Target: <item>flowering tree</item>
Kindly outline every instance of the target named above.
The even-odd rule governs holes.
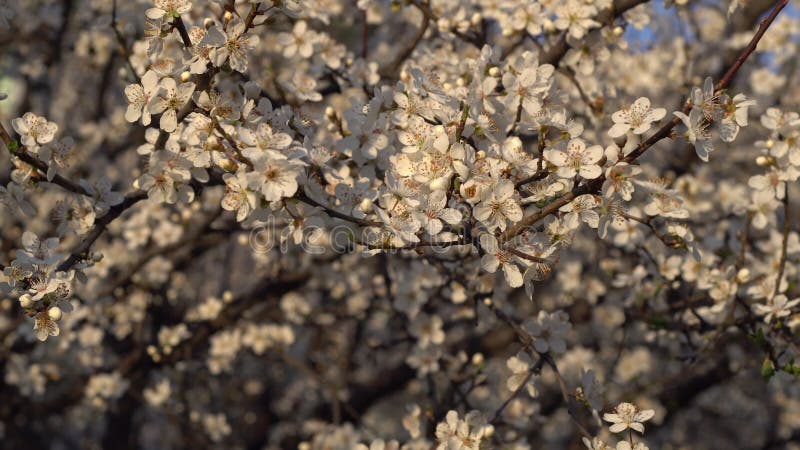
[[[800,19],[787,0],[575,0],[553,1],[473,0],[91,0],[0,1],[0,139],[0,270],[0,434],[5,448],[500,449],[566,448],[613,449],[800,449],[800,337],[800,245],[796,185],[800,172]]]

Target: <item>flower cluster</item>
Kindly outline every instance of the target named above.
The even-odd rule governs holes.
[[[64,311],[72,311],[70,300],[72,296],[72,282],[74,271],[58,270],[58,264],[64,256],[56,252],[59,242],[58,238],[50,238],[42,240],[32,232],[25,232],[22,237],[22,248],[17,251],[17,258],[3,271],[8,280],[0,285],[1,289],[18,296],[19,304],[27,315],[34,318],[34,330],[38,340],[45,341],[50,336],[58,336],[60,332],[58,323]]]

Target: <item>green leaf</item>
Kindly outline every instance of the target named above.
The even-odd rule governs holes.
[[[788,362],[781,368],[781,370],[794,376],[796,376],[800,375],[800,366],[795,365],[793,360]]]
[[[765,348],[767,344],[767,342],[762,328],[759,328],[757,332],[755,334],[751,334],[750,333],[749,338],[761,348]]]
[[[773,363],[769,358],[765,358],[761,368],[761,373],[763,378],[768,381],[771,377],[775,375],[776,371]]]
[[[19,148],[20,147],[20,143],[16,140],[12,140],[12,141],[8,143],[7,147],[10,152],[12,153],[16,152]]]
[[[653,316],[648,319],[648,325],[653,329],[666,329],[668,326],[668,322],[665,318],[658,316]]]

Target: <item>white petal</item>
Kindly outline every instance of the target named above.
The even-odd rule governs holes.
[[[167,12],[159,8],[150,8],[146,10],[145,15],[149,18],[153,20],[157,20],[163,17],[166,13]]]
[[[615,423],[608,429],[613,433],[617,433],[625,430],[629,427],[624,423]]]
[[[514,288],[522,286],[523,282],[523,278],[521,273],[519,269],[515,264],[511,263],[503,264],[503,269],[505,277],[510,287]]]

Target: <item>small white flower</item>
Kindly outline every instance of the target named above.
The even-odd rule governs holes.
[[[758,303],[754,304],[753,308],[756,314],[761,315],[765,315],[764,320],[766,323],[770,323],[774,319],[779,319],[787,316],[791,313],[791,309],[799,304],[800,304],[800,298],[798,298],[788,301],[788,299],[784,294],[779,294],[768,301],[767,305]]]
[[[566,349],[566,345],[565,338],[566,334],[571,328],[567,314],[562,311],[558,311],[551,313],[540,310],[536,319],[529,319],[523,324],[523,328],[534,337],[534,347],[537,352],[542,353],[552,352],[555,353],[563,353]]]
[[[663,119],[666,114],[666,109],[662,108],[651,109],[650,100],[645,97],[640,97],[631,105],[612,114],[612,118],[614,124],[608,133],[613,139],[622,136],[627,132],[632,131],[635,135],[640,135],[648,131],[651,127],[651,123]]]
[[[597,15],[597,10],[595,6],[579,0],[568,0],[559,3],[555,10],[557,18],[554,22],[555,27],[560,30],[568,30],[569,36],[575,40],[579,40],[583,38],[590,28],[598,27],[601,24],[591,18]]]
[[[756,105],[756,100],[747,100],[746,96],[742,94],[738,94],[731,99],[725,95],[722,102],[723,112],[723,116],[720,125],[720,135],[723,141],[728,142],[733,142],[738,134],[740,127],[748,126],[748,107]]]
[[[679,117],[686,127],[688,138],[694,147],[699,158],[705,162],[708,162],[710,153],[714,150],[709,129],[710,124],[700,108],[693,108],[690,112],[688,116],[680,111],[672,112],[675,116]]]
[[[74,156],[75,144],[74,140],[70,136],[62,139],[54,141],[40,149],[39,154],[40,158],[48,163],[48,168],[46,176],[48,181],[52,181],[57,173],[59,169],[67,169],[71,163]]]
[[[560,177],[567,178],[572,178],[577,174],[586,179],[594,179],[599,177],[602,173],[602,169],[597,163],[603,158],[604,151],[601,145],[594,145],[587,148],[585,143],[582,139],[576,138],[568,142],[566,150],[554,149],[545,150],[545,157],[553,164],[558,167],[557,173]]]
[[[237,215],[237,221],[241,222],[245,220],[252,211],[256,209],[257,201],[255,194],[247,189],[246,173],[241,169],[235,174],[227,173],[223,175],[223,179],[226,185],[226,192],[221,201],[222,208],[228,211],[236,211]]]
[[[451,225],[457,224],[461,221],[462,217],[461,213],[456,209],[446,207],[447,201],[447,196],[445,191],[434,191],[421,202],[420,209],[414,212],[415,218],[420,222],[427,233],[432,236],[435,236],[441,232],[443,228],[443,221]]]
[[[227,60],[233,70],[244,73],[248,66],[247,53],[258,45],[260,39],[256,34],[248,34],[244,23],[237,20],[234,24],[230,25],[225,33],[215,27],[210,29],[201,43],[215,48],[211,51],[212,62],[218,67],[221,67]]]
[[[129,103],[125,115],[126,122],[136,122],[141,116],[141,124],[147,127],[151,121],[151,114],[147,107],[154,95],[158,90],[158,76],[154,70],[148,70],[141,79],[141,84],[131,84],[126,87],[124,92]]]
[[[27,112],[22,117],[12,120],[12,125],[15,131],[20,134],[20,140],[23,145],[30,148],[35,153],[39,145],[48,143],[53,140],[58,127],[55,123],[47,121],[44,117],[38,116],[31,112]]]
[[[643,211],[650,216],[660,216],[681,219],[689,218],[689,211],[685,208],[683,199],[678,191],[667,188],[666,180],[654,180],[652,181],[636,181],[639,185],[645,188],[649,191],[649,201]]]
[[[424,347],[417,345],[407,357],[405,361],[411,367],[416,369],[418,377],[423,377],[430,373],[438,372],[440,367],[439,361],[442,357],[443,352],[441,346],[435,345],[431,345]]]
[[[90,183],[82,178],[79,183],[84,189],[93,199],[98,210],[98,216],[104,215],[110,208],[124,202],[124,196],[119,192],[113,191],[111,182],[107,177],[103,176],[94,183]]]
[[[697,109],[701,112],[703,117],[710,121],[717,114],[719,105],[719,97],[715,93],[712,77],[706,77],[703,88],[697,87],[693,87],[691,95],[691,102],[693,106],[693,110]]]
[[[485,420],[481,414],[477,411],[472,411],[467,414],[464,419],[460,419],[456,411],[451,410],[447,414],[444,422],[437,424],[435,435],[439,444],[435,450],[480,450],[482,442],[491,429],[491,425],[487,425]]]
[[[634,165],[630,165],[623,162],[619,162],[606,170],[606,176],[602,188],[602,193],[604,198],[611,198],[618,194],[624,201],[630,201],[635,188],[631,180],[641,172],[641,167]]]
[[[506,279],[510,287],[514,288],[522,286],[523,282],[523,278],[519,268],[513,261],[514,257],[513,254],[500,248],[497,239],[492,235],[487,233],[480,236],[480,245],[486,253],[481,259],[481,265],[483,269],[490,273],[495,273],[498,268],[502,268]]]
[[[40,266],[53,266],[62,258],[61,254],[54,252],[59,244],[59,240],[56,236],[42,240],[34,233],[29,231],[25,231],[22,236],[21,242],[24,249],[17,251],[16,260],[22,263]]]
[[[515,223],[523,218],[523,212],[520,206],[512,197],[514,193],[514,184],[505,180],[498,183],[494,189],[485,191],[483,198],[479,205],[475,207],[473,214],[477,220],[481,221],[486,227],[488,231],[492,232],[499,228],[501,231],[506,229],[508,219]]]
[[[161,80],[159,92],[151,101],[149,108],[149,112],[153,114],[162,113],[159,124],[161,129],[169,133],[175,131],[177,127],[177,113],[189,100],[195,88],[195,84],[190,82],[178,85],[174,79],[169,76]]]
[[[503,75],[502,81],[505,88],[508,93],[504,99],[504,103],[510,111],[516,111],[520,105],[529,115],[535,115],[539,113],[542,107],[543,94],[547,92],[552,84],[552,76],[554,72],[554,66],[547,64],[537,67],[535,64],[528,67],[518,74],[507,72]]]
[[[46,341],[49,336],[57,336],[61,333],[58,324],[49,316],[47,312],[41,312],[36,315],[34,325],[34,329],[37,339],[43,342]]]
[[[291,33],[280,33],[278,36],[278,42],[283,48],[283,56],[287,58],[291,58],[297,55],[303,58],[309,58],[313,55],[315,37],[315,33],[308,30],[307,22],[303,20],[298,20],[294,25]]]
[[[409,328],[410,334],[417,338],[417,345],[423,348],[433,345],[440,345],[444,343],[445,338],[445,334],[442,329],[443,323],[442,319],[437,315],[420,314],[413,319]]]
[[[602,409],[603,403],[604,387],[595,375],[593,370],[588,370],[581,369],[581,387],[584,397],[591,408],[598,411]]]
[[[273,150],[282,151],[288,148],[292,143],[292,138],[288,134],[275,130],[267,123],[260,123],[255,131],[243,127],[238,129],[239,139],[245,144],[245,148],[249,148],[261,150]]]
[[[655,414],[654,410],[641,410],[633,404],[624,402],[616,406],[613,413],[608,413],[604,414],[603,419],[608,422],[612,423],[609,430],[613,433],[618,433],[630,428],[640,433],[644,433],[644,427],[643,423],[653,418]]]
[[[32,217],[36,215],[36,208],[27,199],[23,189],[13,182],[9,182],[6,187],[0,186],[0,204],[4,205],[11,210],[15,210],[18,208],[26,215]]]
[[[576,229],[582,221],[594,229],[598,227],[600,217],[596,210],[600,204],[594,195],[588,194],[584,194],[577,197],[571,202],[561,207],[558,211],[566,213],[563,219],[566,226],[572,229]]]
[[[289,93],[297,97],[301,101],[308,101],[317,102],[322,100],[322,94],[316,90],[317,88],[317,79],[308,75],[304,72],[296,72],[291,79],[283,79],[279,81],[280,85]]]
[[[253,172],[247,174],[248,187],[255,191],[260,191],[266,200],[270,202],[293,196],[297,192],[298,186],[297,178],[301,173],[300,167],[296,164],[292,164],[281,155],[273,151],[254,151],[245,153],[254,164]]]

